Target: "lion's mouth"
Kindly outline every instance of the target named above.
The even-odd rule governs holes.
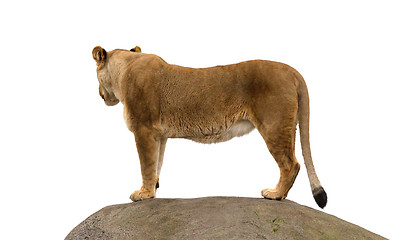
[[[105,101],[105,104],[108,106],[114,106],[120,102],[117,100],[115,101]]]

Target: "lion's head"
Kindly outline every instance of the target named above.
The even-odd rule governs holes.
[[[102,47],[98,46],[93,49],[92,53],[93,57],[96,62],[97,66],[97,76],[99,83],[99,93],[102,98],[107,106],[113,106],[117,104],[118,104],[119,100],[115,95],[112,88],[112,84],[111,75],[107,66],[108,66],[108,55],[109,55]]]
[[[99,83],[99,94],[103,99],[106,105],[111,106],[118,104],[120,100],[115,96],[113,86],[113,81],[111,77],[112,72],[110,72],[109,61],[110,56],[115,52],[121,51],[125,51],[130,52],[126,50],[119,50],[121,49],[106,52],[102,47],[98,46],[93,49],[92,53],[93,57],[96,62],[97,66],[97,76]],[[129,51],[132,52],[141,53],[141,49],[138,45]]]

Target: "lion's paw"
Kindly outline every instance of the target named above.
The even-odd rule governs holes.
[[[140,189],[142,190],[137,190],[133,192],[130,196],[130,199],[135,202],[138,201],[145,200],[143,199],[155,198],[155,193],[147,191],[148,190],[143,190],[143,188]]]
[[[261,193],[264,198],[276,200],[281,200],[285,198],[286,198],[286,194],[281,194],[276,191],[278,190],[273,189],[265,188],[267,189],[263,189]]]

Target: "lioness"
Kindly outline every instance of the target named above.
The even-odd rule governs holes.
[[[159,184],[159,177],[163,161],[165,146],[168,138],[184,138],[203,143],[214,143],[226,141],[237,136],[242,136],[257,128],[280,169],[279,181],[274,189],[266,188],[261,193],[264,198],[280,200],[286,197],[295,180],[300,168],[295,156],[295,144],[296,126],[299,121],[302,151],[312,191],[317,204],[322,208],[327,204],[327,196],[318,179],[312,162],[309,139],[309,100],[307,87],[302,77],[296,70],[285,64],[260,60],[248,61],[230,65],[196,69],[169,64],[156,55],[141,53],[139,46],[127,51],[119,49],[108,52],[98,46],[93,49],[92,53],[97,65],[97,75],[99,83],[99,93],[107,106],[112,106],[121,101],[124,107],[123,117],[128,128],[134,134],[140,160],[143,183],[141,189],[133,192],[130,197],[132,201],[154,198]]]

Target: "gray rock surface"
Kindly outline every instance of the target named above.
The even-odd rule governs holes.
[[[185,239],[350,239],[386,239],[360,227],[337,218],[333,216],[311,208],[303,206],[288,200],[277,201],[264,199],[225,197],[211,197],[207,198],[187,199],[152,199],[139,202],[115,205],[106,207],[95,213],[82,222],[69,233],[66,239],[174,239],[180,240]]]

